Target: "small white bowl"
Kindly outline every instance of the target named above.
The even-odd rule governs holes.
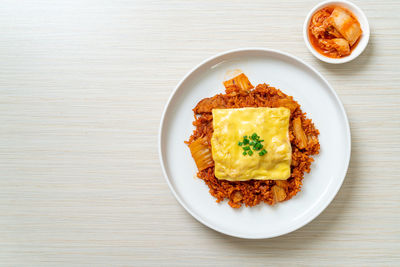
[[[308,14],[304,23],[303,30],[303,34],[306,45],[312,54],[316,57],[322,61],[329,63],[335,64],[339,64],[349,62],[357,57],[363,52],[367,45],[369,40],[370,35],[370,31],[369,24],[367,18],[362,10],[354,4],[348,1],[342,0],[337,1],[325,1],[315,6]],[[358,44],[355,48],[350,55],[342,58],[332,58],[324,56],[314,49],[310,42],[308,32],[308,27],[311,19],[314,13],[318,10],[330,5],[334,5],[341,6],[351,11],[355,15],[359,22],[363,32],[361,36]]]

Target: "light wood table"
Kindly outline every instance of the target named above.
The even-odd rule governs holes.
[[[316,60],[303,44],[302,27],[306,14],[319,1],[127,1],[105,0],[20,1],[4,0],[0,5],[0,266],[190,266],[194,265],[225,266],[297,265],[400,266],[400,40],[400,1],[355,1],[365,12],[370,22],[372,35],[367,50],[355,61],[342,65],[329,65]],[[191,217],[175,200],[162,175],[158,157],[157,139],[159,122],[164,105],[178,81],[192,68],[204,59],[222,51],[249,46],[279,49],[300,57],[320,71],[336,90],[344,104],[350,120],[353,146],[349,171],[342,188],[330,206],[310,224],[288,235],[272,239],[253,241],[228,237],[207,228]]]

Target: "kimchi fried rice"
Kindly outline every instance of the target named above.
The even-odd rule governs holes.
[[[203,140],[204,145],[211,151],[211,139],[213,132],[213,122],[212,109],[219,108],[270,107],[285,107],[290,109],[291,113],[289,127],[289,136],[292,148],[291,176],[286,180],[265,180],[231,181],[217,179],[214,174],[214,164],[210,156],[211,163],[204,168],[199,168],[197,175],[202,180],[208,185],[210,194],[215,197],[217,202],[227,199],[230,206],[234,208],[239,208],[243,204],[246,206],[254,206],[262,202],[272,205],[278,202],[289,200],[298,193],[301,189],[304,173],[310,172],[311,163],[314,161],[311,156],[319,153],[320,147],[318,140],[319,131],[315,127],[311,120],[306,117],[306,113],[302,112],[299,104],[292,97],[285,94],[280,90],[265,84],[258,84],[255,89],[248,81],[247,87],[234,84],[225,84],[226,89],[224,94],[219,94],[209,98],[202,99],[193,110],[195,119],[193,123],[195,129],[186,144],[190,145],[197,140]]]

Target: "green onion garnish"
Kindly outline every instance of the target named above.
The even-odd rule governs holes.
[[[247,135],[243,136],[243,140],[238,142],[238,145],[242,147],[243,151],[242,154],[246,156],[247,155],[251,156],[253,155],[255,151],[261,151],[257,154],[259,154],[259,156],[264,156],[267,152],[264,148],[263,144],[264,140],[260,140],[260,136],[259,136],[255,133],[254,133],[248,137]]]

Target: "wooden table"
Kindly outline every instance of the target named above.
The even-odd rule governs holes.
[[[20,1],[6,0],[1,2],[0,15],[1,34],[0,45],[0,266],[163,266],[183,266],[200,265],[219,266],[298,265],[399,266],[400,262],[400,61],[399,0],[372,1],[354,0],[365,12],[370,22],[372,35],[367,50],[357,59],[345,65],[330,65],[320,62],[310,54],[303,42],[302,27],[306,14],[318,1],[223,1],[126,1],[104,0]],[[207,228],[191,217],[175,200],[162,175],[158,157],[157,139],[160,116],[167,99],[177,83],[188,71],[204,59],[222,51],[249,46],[279,49],[300,57],[320,71],[337,91],[347,111],[351,125],[353,150],[349,170],[343,186],[331,205],[310,224],[288,235],[268,240],[244,240],[225,236]]]

